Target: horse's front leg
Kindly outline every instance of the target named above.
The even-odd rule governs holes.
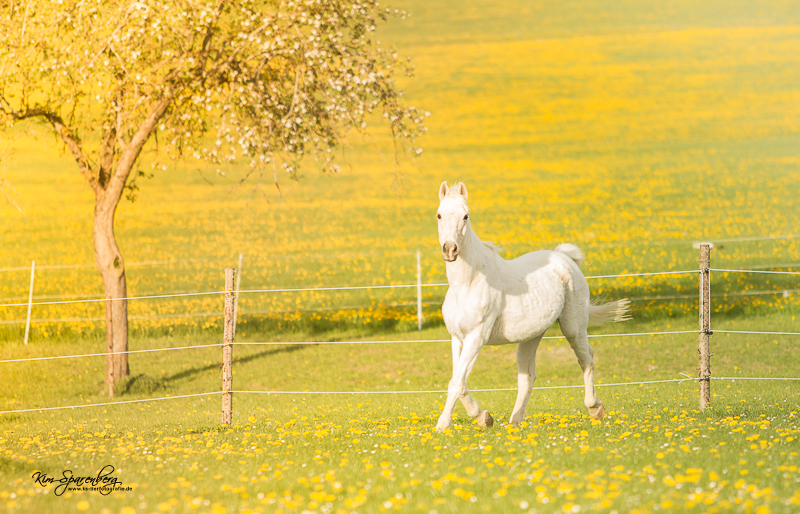
[[[469,417],[474,418],[478,417],[481,413],[479,405],[471,396],[467,387],[465,395],[464,395],[459,398],[466,410]],[[451,344],[453,368],[453,374],[456,373],[463,345],[461,340],[453,335]],[[467,376],[470,374],[476,360],[474,358],[468,369]]]
[[[468,386],[465,386],[465,393],[458,398],[464,406],[469,417],[476,419],[479,426],[484,427],[493,426],[493,419],[487,410],[480,410],[480,405],[471,395]],[[463,344],[459,338],[453,336],[451,345],[453,360],[453,373],[455,373],[459,362]],[[468,378],[477,360],[477,355],[469,365],[467,372],[467,378]]]
[[[469,394],[466,383],[467,378],[473,366],[482,347],[485,343],[485,339],[482,335],[482,330],[476,329],[466,337],[462,343],[454,337],[452,345],[454,362],[452,378],[448,386],[448,394],[445,406],[435,428],[441,431],[450,427],[457,399],[461,399],[467,409],[468,415],[476,417],[482,414],[477,403]]]
[[[490,413],[486,410],[481,410],[479,404],[471,395],[468,385],[465,380],[465,392],[460,398],[460,400],[466,409],[469,416],[477,421],[478,426],[483,427],[489,427],[493,426],[494,421]],[[469,366],[466,374],[467,380],[471,374],[473,368],[477,360],[477,355],[473,359]]]

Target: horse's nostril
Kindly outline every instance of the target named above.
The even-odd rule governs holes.
[[[458,252],[458,248],[457,244],[450,242],[443,244],[442,249],[442,253],[446,260],[454,260]]]

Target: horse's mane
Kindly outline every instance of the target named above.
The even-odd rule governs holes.
[[[505,250],[501,247],[490,242],[485,241],[481,241],[485,246],[499,255],[500,251],[501,252]]]

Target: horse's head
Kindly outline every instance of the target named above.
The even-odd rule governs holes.
[[[463,246],[463,242],[469,228],[469,210],[467,204],[468,193],[465,184],[459,182],[450,188],[445,180],[440,186],[439,193],[440,204],[437,212],[439,241],[442,246],[443,259],[448,262],[454,262],[457,258],[459,251]]]

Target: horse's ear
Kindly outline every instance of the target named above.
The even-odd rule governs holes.
[[[439,198],[441,202],[449,193],[449,188],[446,181],[445,181],[441,183],[439,191]]]
[[[467,189],[465,184],[463,182],[459,182],[456,187],[457,187],[457,193],[464,198],[464,201],[467,201],[468,195]]]

